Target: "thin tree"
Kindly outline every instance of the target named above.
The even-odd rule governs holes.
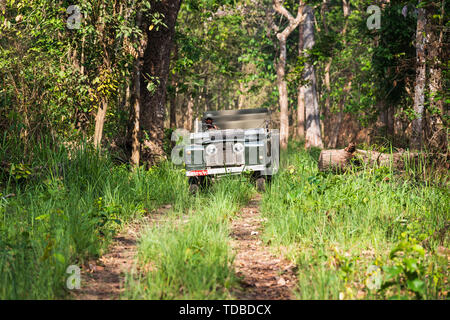
[[[418,11],[416,34],[416,73],[414,99],[414,110],[416,117],[412,123],[412,133],[410,145],[412,149],[418,150],[422,148],[423,126],[423,118],[424,106],[426,75],[426,61],[425,50],[426,38],[425,34],[426,20],[426,15],[425,8],[419,8]]]
[[[323,148],[323,144],[321,136],[320,118],[316,84],[316,78],[314,66],[309,60],[308,50],[311,50],[315,43],[314,34],[314,17],[312,8],[306,5],[303,10],[305,18],[303,33],[303,40],[304,42],[303,47],[307,59],[304,70],[304,79],[308,83],[304,86],[305,108],[305,114],[306,120],[305,125],[306,131],[305,144],[305,148],[309,148],[313,146]]]
[[[304,95],[303,84],[301,81],[298,87],[297,112],[297,125],[296,136],[301,138],[305,138],[305,106]],[[298,54],[300,58],[303,54],[303,25],[301,22],[299,25],[299,33]],[[303,5],[302,8],[303,12]]]
[[[166,88],[169,72],[170,61],[178,12],[181,4],[181,0],[153,0],[151,3],[151,9],[143,20],[143,31],[147,33],[148,39],[143,58],[143,66],[141,74],[141,101],[140,117],[141,135],[143,135],[143,144],[141,148],[141,154],[142,160],[148,163],[154,163],[160,158],[164,156],[163,146],[164,132],[164,122],[166,110]],[[162,22],[155,25],[154,20],[159,20]]]
[[[280,115],[280,144],[281,148],[285,149],[287,148],[289,133],[289,125],[288,102],[287,84],[285,78],[286,56],[287,56],[286,43],[287,38],[303,19],[302,10],[302,2],[300,1],[296,18],[291,15],[287,9],[282,5],[282,1],[278,0],[274,0],[273,7],[275,11],[283,16],[289,21],[289,25],[281,32],[277,33],[277,37],[279,41],[280,51],[278,61],[276,65],[277,75],[277,85],[279,93]]]
[[[100,39],[100,43],[103,50],[102,54],[103,58],[103,63],[100,67],[99,73],[100,73],[99,79],[104,88],[106,87],[104,82],[109,81],[108,77],[111,70],[111,65],[110,56],[108,53],[109,48],[108,43],[106,28],[107,28],[105,19],[106,11],[106,4],[102,2],[99,15],[97,28],[99,33],[103,35]],[[101,145],[101,142],[103,133],[103,129],[107,112],[108,104],[107,90],[102,90],[98,93],[100,94],[99,100],[99,104],[97,112],[95,119],[95,126],[93,139],[94,147],[98,149]]]
[[[140,158],[140,142],[139,138],[140,132],[140,113],[141,107],[140,103],[141,97],[141,81],[140,83],[142,64],[143,50],[146,45],[146,38],[142,37],[138,42],[138,48],[135,53],[136,54],[134,63],[133,68],[133,81],[134,85],[133,96],[132,121],[131,140],[132,148],[130,160],[131,164],[136,167],[139,166]],[[141,9],[139,6],[136,11],[136,26],[140,28],[142,23],[142,14]]]
[[[444,20],[445,0],[441,0],[440,7],[438,2],[432,2],[426,7],[427,13],[426,35],[427,37],[427,66],[429,66],[429,76],[428,81],[429,99],[430,99],[428,108],[429,112],[428,130],[424,130],[425,136],[429,147],[447,149],[447,135],[444,130],[441,130],[443,122],[443,117],[445,112],[444,107],[444,100],[440,96],[443,92],[442,69],[442,52],[444,37]],[[441,11],[439,15],[439,10]]]

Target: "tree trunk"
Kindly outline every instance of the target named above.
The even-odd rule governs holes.
[[[387,113],[387,136],[392,138],[394,135],[394,129],[395,131],[394,124],[394,114],[395,110],[394,110],[393,106],[389,105],[386,111]]]
[[[291,108],[289,111],[289,135],[295,138],[296,136],[296,126],[297,120],[296,118],[297,114],[295,111],[295,109]]]
[[[277,66],[277,85],[279,94],[280,112],[280,143],[282,150],[287,148],[289,133],[288,107],[287,85],[285,79],[286,52],[286,41],[283,37],[279,42],[280,48],[280,53],[279,60]]]
[[[139,92],[140,88],[140,82],[138,76],[140,75],[138,69],[135,73],[135,96],[133,104],[133,123],[131,139],[132,147],[130,161],[133,166],[139,166],[140,158],[140,143],[139,139],[140,129],[140,98],[139,100],[140,94]]]
[[[193,119],[193,110],[194,102],[193,98],[189,95],[187,100],[187,114],[185,126],[186,130],[187,130],[190,132],[192,131]]]
[[[177,103],[177,94],[176,89],[175,87],[175,91],[173,94],[170,98],[170,124],[169,124],[171,128],[176,128],[176,121]]]
[[[180,113],[179,122],[179,126],[185,128],[186,128],[187,114],[185,111],[186,99],[186,95],[188,95],[191,93],[184,93],[183,96],[183,98],[180,105],[182,107],[177,109]],[[195,99],[196,103],[198,104],[199,99],[198,95]]]
[[[348,26],[348,17],[350,14],[350,1],[348,0],[343,0],[343,15],[345,20],[343,30],[342,28],[343,41],[344,46],[346,46],[347,43],[345,35],[346,35],[346,31]]]
[[[309,83],[305,86],[305,108],[306,126],[305,148],[316,147],[323,148],[323,144],[321,136],[319,108],[316,87],[316,79],[314,67],[309,61],[305,64],[304,77]],[[304,50],[310,50],[314,45],[314,21],[313,10],[309,6],[305,6],[304,11],[306,15],[303,35],[304,39]]]
[[[430,116],[428,121],[430,126],[425,130],[427,144],[429,148],[436,149],[447,150],[447,134],[443,126],[444,106],[444,101],[443,97],[438,97],[443,95],[442,76],[442,57],[443,35],[444,26],[443,25],[444,7],[445,1],[442,0],[440,18],[438,22],[434,18],[438,13],[437,6],[431,5],[427,6],[428,16],[428,20],[426,25],[427,45],[427,63],[429,67],[429,73],[428,86],[430,97],[428,109]]]
[[[147,14],[148,20],[143,23],[143,30],[147,33],[148,39],[146,48],[144,52],[143,62],[144,62],[141,75],[141,108],[140,112],[141,122],[141,130],[145,132],[147,139],[144,140],[144,145],[142,149],[142,159],[147,162],[154,163],[163,156],[164,121],[166,108],[166,85],[169,73],[170,55],[172,48],[176,21],[181,2],[181,0],[163,0],[159,1],[153,0],[151,3],[151,11]],[[162,14],[164,25],[153,26],[151,17],[156,13]]]
[[[353,154],[356,149],[354,144],[350,144],[347,148],[340,150],[331,149],[329,150],[322,150],[320,154],[318,163],[318,167],[320,171],[337,171],[335,172],[343,171],[350,166],[350,161],[353,157]]]
[[[169,127],[172,128],[176,128],[176,123],[177,103],[177,96],[178,92],[177,83],[177,79],[176,74],[172,74],[171,77],[171,86],[172,90],[169,94],[169,102],[170,106],[169,113]]]
[[[244,93],[245,89],[245,86],[243,81],[242,80],[239,84],[239,95],[238,99],[239,101],[238,105],[238,109],[244,109],[245,107],[244,103],[245,101],[245,97]],[[242,72],[244,72],[243,68],[242,67]],[[217,110],[219,110],[218,108]]]
[[[130,161],[132,165],[136,167],[139,166],[140,158],[140,151],[141,147],[140,142],[140,126],[141,104],[141,72],[143,61],[144,49],[147,43],[145,38],[138,41],[139,46],[137,50],[133,67],[133,81],[134,85],[133,92],[132,125],[131,138],[131,143],[132,147]],[[139,7],[136,14],[136,25],[140,28],[142,24],[142,14]]]
[[[332,57],[330,57],[325,66],[324,71],[324,81],[326,89],[326,95],[325,100],[324,113],[326,121],[330,122],[331,119],[328,118],[330,118],[332,113],[331,110],[331,102],[330,98],[331,92],[330,75],[330,71],[332,63]],[[324,129],[324,134],[327,138],[328,135],[328,145],[331,138],[329,135],[329,130],[327,135],[326,133],[325,135],[325,131]]]
[[[361,166],[363,163],[367,165],[392,166],[397,169],[404,169],[406,163],[412,166],[417,166],[422,160],[417,153],[401,152],[389,154],[373,151],[357,150],[354,143],[350,143],[349,146],[344,149],[338,149],[322,150],[319,157],[318,165],[319,171],[327,171],[342,172],[349,169],[353,166]]]
[[[209,80],[207,75],[205,78],[205,81],[203,89],[203,96],[205,101],[204,102],[206,110],[213,110],[213,108],[211,104],[210,103],[209,95],[208,90],[208,82]]]
[[[287,54],[286,49],[286,42],[287,38],[295,28],[296,28],[303,18],[301,0],[298,10],[297,15],[295,19],[283,6],[281,0],[274,0],[273,5],[274,10],[288,19],[289,25],[281,32],[277,34],[280,50],[278,61],[276,66],[277,74],[277,85],[279,94],[280,114],[280,147],[285,150],[287,147],[289,135],[289,125],[288,104],[287,85],[285,79],[285,74],[286,58]]]
[[[93,141],[94,145],[95,148],[99,148],[101,145],[102,136],[104,124],[106,116],[107,107],[108,105],[106,96],[102,96],[100,102],[100,103],[95,120],[95,128]]]
[[[424,99],[425,95],[426,68],[425,49],[426,38],[424,37],[426,22],[426,13],[424,8],[419,8],[418,13],[416,35],[416,74],[414,100],[414,110],[416,118],[412,123],[412,133],[410,145],[412,149],[418,150],[422,148],[423,124]]]
[[[105,93],[100,93],[100,101],[97,113],[95,120],[95,128],[93,140],[94,146],[96,148],[101,148],[101,143],[102,137],[104,124],[108,105],[108,99]],[[111,64],[110,57],[108,53],[108,46],[106,38],[105,38],[107,33],[105,29],[106,28],[104,19],[105,5],[103,2],[100,9],[100,15],[98,19],[98,30],[103,36],[100,41],[101,46],[103,49],[103,64],[101,68],[104,71],[109,72]]]
[[[303,86],[300,85],[298,89],[298,106],[297,113],[297,135],[300,139],[305,137],[305,105],[304,94],[304,90]]]
[[[333,147],[330,143],[333,137],[332,126],[331,127],[332,122],[331,97],[331,90],[330,73],[333,57],[329,57],[325,65],[324,70],[324,75],[323,82],[325,85],[325,102],[323,110],[324,121],[322,123],[323,127],[324,141],[329,147]],[[324,30],[327,35],[329,33],[329,29],[327,23],[328,0],[323,0],[321,7],[321,13]]]
[[[304,90],[303,85],[300,83],[298,87],[297,114],[297,133],[296,135],[300,138],[304,138],[305,136],[305,111]],[[303,23],[299,23],[299,38],[298,51],[298,55],[301,56],[303,55]],[[302,11],[303,13],[303,8]]]
[[[177,100],[177,94],[178,89],[177,84],[178,76],[176,72],[174,72],[171,76],[171,84],[172,90],[169,99],[170,103],[169,124],[170,128],[176,128],[176,122]],[[173,60],[175,63],[178,59],[178,48],[176,44],[175,44],[173,48]]]
[[[224,109],[224,110],[227,109],[223,106],[222,105],[222,100],[221,102],[222,98],[221,91],[220,89],[217,94],[217,110]],[[198,114],[200,115],[201,111],[199,110]],[[222,85],[221,86],[222,88]]]

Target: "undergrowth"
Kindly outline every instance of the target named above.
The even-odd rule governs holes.
[[[86,145],[68,148],[43,140],[24,152],[18,143],[3,138],[0,147],[0,299],[51,299],[68,297],[66,269],[72,265],[81,266],[89,259],[101,256],[107,249],[113,236],[128,223],[150,214],[161,205],[172,203],[172,209],[165,219],[147,228],[140,238],[136,270],[127,275],[126,288],[123,299],[232,299],[231,290],[238,283],[232,266],[234,255],[229,245],[230,221],[256,190],[246,176],[224,177],[195,197],[189,194],[187,180],[182,169],[166,162],[146,170],[142,168],[131,170],[127,165],[115,163],[106,151],[101,154]],[[263,196],[262,213],[265,218],[263,240],[281,251],[297,265],[298,287],[296,293],[299,299],[448,299],[448,280],[450,205],[447,177],[434,177],[424,161],[420,166],[407,166],[401,173],[390,167],[373,167],[355,168],[343,174],[320,173],[316,167],[320,149],[304,151],[301,143],[292,142],[287,153],[282,154],[282,167]]]
[[[188,202],[187,184],[181,171],[167,162],[148,171],[141,169],[133,171],[126,166],[114,164],[108,154],[100,154],[87,146],[81,146],[70,150],[61,146],[52,148],[47,140],[34,144],[34,149],[27,152],[33,156],[26,158],[20,155],[21,148],[4,138],[0,148],[0,163],[2,163],[0,191],[0,299],[50,299],[67,297],[66,279],[70,276],[66,272],[68,266],[75,265],[80,267],[89,259],[98,257],[104,253],[112,237],[128,222],[139,218],[163,204],[172,203],[177,208],[186,207]]]
[[[298,299],[413,299],[446,299],[449,290],[448,275],[448,233],[442,234],[437,231],[448,229],[450,200],[448,187],[429,181],[417,181],[419,168],[408,168],[403,172],[396,172],[393,168],[383,167],[355,168],[343,174],[322,173],[317,170],[318,151],[303,152],[303,144],[293,142],[283,157],[282,169],[263,198],[262,208],[263,214],[266,219],[264,240],[283,250],[298,265]]]

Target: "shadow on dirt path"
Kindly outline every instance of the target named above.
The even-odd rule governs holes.
[[[297,281],[295,273],[295,265],[284,259],[273,254],[265,244],[260,240],[261,226],[262,219],[260,215],[259,207],[261,200],[261,195],[257,194],[232,222],[232,231],[231,233],[233,250],[237,253],[234,263],[237,275],[241,278],[241,290],[234,292],[235,297],[241,300],[280,300],[295,299],[292,290],[295,288]]]

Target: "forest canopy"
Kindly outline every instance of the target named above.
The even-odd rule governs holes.
[[[1,0],[0,74],[2,81],[0,96],[0,126],[5,134],[23,147],[27,158],[27,145],[48,136],[55,143],[84,141],[114,149],[127,161],[139,150],[144,161],[154,162],[158,156],[164,155],[164,138],[170,128],[193,129],[193,121],[206,110],[268,107],[273,111],[281,125],[282,137],[304,137],[311,126],[305,119],[305,114],[317,114],[315,135],[328,147],[344,146],[350,142],[383,144],[387,141],[398,147],[426,148],[446,152],[448,136],[448,18],[445,1],[421,1],[416,4],[403,1],[280,1],[262,0],[222,1],[168,1],[78,1],[75,6],[71,1],[23,1]],[[307,23],[305,7],[311,8],[314,40],[306,47],[303,37]],[[371,28],[368,23],[375,11],[366,11],[371,4],[379,7],[379,25]],[[280,37],[295,19],[299,19],[286,36]],[[310,97],[308,92],[312,92],[312,104],[303,102]],[[307,75],[309,68],[314,72],[314,80]]]

